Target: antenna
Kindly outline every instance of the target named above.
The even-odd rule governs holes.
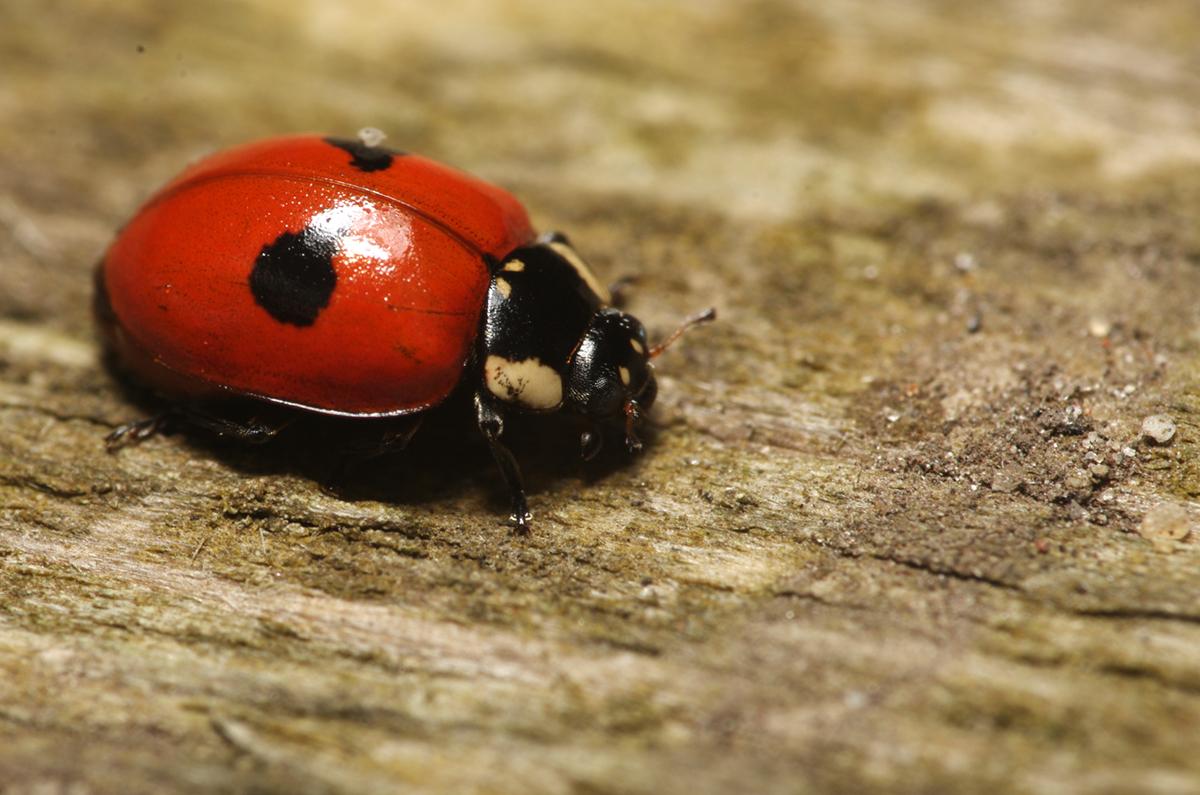
[[[693,326],[715,320],[717,315],[715,307],[710,308],[687,317],[681,325],[662,342],[651,347],[648,358],[653,359],[659,355],[689,329]]]

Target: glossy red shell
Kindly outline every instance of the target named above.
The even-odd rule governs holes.
[[[119,234],[102,261],[99,287],[109,340],[125,363],[161,391],[193,397],[227,394],[248,395],[323,412],[350,415],[394,415],[417,411],[442,401],[458,382],[476,336],[490,276],[484,257],[499,259],[534,237],[526,213],[517,200],[501,189],[419,156],[397,154],[386,168],[365,171],[354,166],[351,153],[317,136],[271,139],[217,154],[190,167],[149,201]],[[250,275],[261,252],[285,233],[298,234],[307,227],[335,236],[338,246],[332,261],[336,284],[311,326],[282,322],[259,305],[250,287]]]

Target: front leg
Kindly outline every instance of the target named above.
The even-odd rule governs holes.
[[[519,467],[514,457],[501,440],[504,429],[504,420],[502,414],[480,391],[475,394],[475,405],[479,429],[487,441],[504,480],[509,490],[512,507],[511,521],[515,526],[516,531],[523,534],[529,532],[531,516],[529,512]]]

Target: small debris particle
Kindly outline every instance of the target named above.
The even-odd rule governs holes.
[[[1104,481],[1110,476],[1110,467],[1104,464],[1096,464],[1088,468],[1093,478],[1098,481]]]
[[[959,252],[954,259],[954,266],[961,272],[966,273],[975,270],[978,265],[976,258],[970,252]]]
[[[380,145],[387,137],[385,133],[378,128],[370,127],[365,127],[358,130],[357,135],[358,140],[366,147],[375,147]]]
[[[1106,320],[1101,318],[1093,318],[1088,325],[1088,332],[1093,336],[1099,338],[1107,337],[1111,332],[1112,328],[1112,324]]]
[[[1077,473],[1068,477],[1065,482],[1066,487],[1074,491],[1081,491],[1089,488],[1091,484],[1091,479],[1079,473]]]
[[[1083,435],[1091,430],[1092,424],[1090,416],[1083,406],[1077,403],[1072,403],[1060,411],[1047,411],[1041,414],[1038,420],[1042,436],[1068,436]]]
[[[1159,444],[1166,444],[1170,442],[1176,433],[1176,425],[1170,416],[1163,414],[1157,414],[1146,417],[1143,421],[1141,428],[1141,434]]]
[[[1016,491],[1021,487],[1023,480],[1020,472],[1014,469],[1004,469],[999,471],[993,476],[991,486],[994,491],[1005,493],[1011,493]]]
[[[978,313],[974,313],[967,319],[966,329],[968,333],[976,333],[981,330],[982,324],[982,316]]]
[[[1047,554],[1050,549],[1050,543],[1048,539],[1044,538],[1039,538],[1034,543],[1034,547],[1039,554]]]
[[[1155,544],[1156,548],[1171,548],[1172,542],[1186,539],[1192,531],[1194,522],[1187,509],[1177,503],[1163,502],[1150,509],[1145,515],[1137,531],[1139,535]]]

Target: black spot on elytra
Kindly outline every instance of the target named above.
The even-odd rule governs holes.
[[[261,250],[249,278],[249,285],[257,304],[279,321],[302,327],[312,326],[319,314],[328,304],[338,278],[332,262],[338,248],[335,236],[312,227],[307,227],[298,233],[285,232]]]
[[[405,154],[386,147],[378,146],[368,146],[358,140],[344,139],[328,137],[323,140],[329,144],[345,151],[352,156],[351,165],[364,172],[371,172],[384,170],[390,167],[395,157]]]

